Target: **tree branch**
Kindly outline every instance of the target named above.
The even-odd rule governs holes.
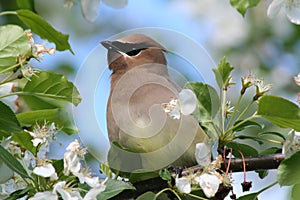
[[[273,169],[277,169],[282,160],[284,160],[284,155],[282,154],[268,154],[270,155],[266,155],[255,157],[246,157],[245,160],[246,167],[246,171],[265,170]],[[231,160],[230,165],[230,171],[233,172],[242,172],[243,170],[243,166],[242,162],[243,162],[241,158],[235,158]],[[183,176],[187,175],[191,171],[195,172],[199,171],[203,168],[197,164],[196,166],[190,167],[184,170],[183,171]],[[221,170],[225,171],[226,169],[224,165],[224,163],[222,163],[221,168]],[[227,165],[228,163],[228,158],[226,161]]]
[[[135,198],[148,191],[151,191],[155,193],[169,186],[168,185],[167,182],[163,180],[159,177],[139,182],[133,184],[136,190],[132,190],[124,191],[112,199],[115,200],[123,200]],[[282,160],[284,160],[284,154],[269,154],[271,155],[266,155],[255,157],[245,157],[246,171],[262,170],[277,169]],[[241,158],[235,158],[231,160],[230,167],[230,172],[239,172],[243,171],[243,162]],[[188,175],[191,171],[195,172],[203,170],[201,166],[197,165],[184,169],[182,175]],[[221,168],[224,172],[226,170],[223,162]],[[228,163],[228,160],[225,161]]]

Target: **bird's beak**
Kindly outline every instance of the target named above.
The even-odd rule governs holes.
[[[110,50],[114,50],[120,52],[122,52],[120,48],[118,48],[115,44],[114,46],[113,42],[109,41],[102,41],[101,43],[106,49]]]

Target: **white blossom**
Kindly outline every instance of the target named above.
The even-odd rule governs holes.
[[[214,197],[214,196],[218,190],[219,186],[219,185],[221,182],[221,181],[217,175],[213,174],[211,174],[205,173],[195,178],[195,181],[199,183],[199,185],[202,189],[205,195],[209,198]]]
[[[42,165],[38,166],[33,169],[33,173],[40,176],[45,177],[50,177],[51,180],[55,180],[57,179],[57,175],[55,171],[55,169],[51,163],[46,163],[45,161]]]
[[[258,93],[263,93],[261,94],[268,92],[270,90],[271,86],[270,84],[265,85],[263,81],[262,80],[258,80],[260,81],[257,81],[255,85],[256,85]]]
[[[81,151],[84,151],[79,142],[76,138],[74,141],[70,143],[66,149],[68,151],[78,152],[82,152],[84,154],[86,153]]]
[[[101,184],[96,187],[91,188],[87,193],[84,198],[83,200],[97,200],[97,195],[105,190],[105,188],[106,188],[104,184]]]
[[[33,37],[33,35],[31,31],[26,31],[26,34],[30,43],[31,47],[32,56],[36,58],[37,60],[41,60],[43,58],[43,54],[46,53],[51,54],[49,55],[55,54],[55,48],[48,48],[48,50],[45,46],[46,42],[45,42],[42,44],[35,44]]]
[[[64,158],[64,173],[65,175],[69,175],[70,172],[74,173],[75,172],[79,172],[81,168],[80,158],[79,157],[76,153],[71,151],[67,151],[66,153],[65,151]]]
[[[180,119],[181,114],[186,115],[188,115],[194,112],[196,108],[197,104],[197,100],[196,96],[192,90],[188,89],[182,89],[178,96],[178,99],[174,99],[174,98],[168,103],[163,104],[163,108],[165,112],[166,113],[171,117],[174,119]]]
[[[197,143],[196,146],[195,155],[197,163],[202,166],[208,166],[211,162],[211,150],[209,146],[205,143]]]
[[[300,72],[298,75],[294,77],[294,80],[296,84],[300,86]]]
[[[187,194],[191,192],[191,178],[187,177],[182,177],[180,178],[176,177],[175,182],[176,186],[180,192],[184,193],[188,193]]]
[[[10,138],[8,138],[7,143],[5,142],[3,142],[7,144],[3,146],[10,152],[10,153],[16,157],[20,158],[21,156],[21,149],[19,144],[15,142],[10,140]]]
[[[24,153],[24,160],[26,164],[26,165],[28,168],[31,167],[35,167],[36,165],[36,161],[35,157],[30,151],[26,150]]]
[[[12,93],[16,87],[17,86],[17,82],[10,82],[0,85],[0,96],[6,95]],[[15,111],[16,111],[18,107],[15,103],[15,101],[16,101],[18,97],[17,95],[12,95],[14,96],[9,96],[2,99],[5,103],[6,103]]]
[[[40,144],[45,144],[48,148],[48,146],[53,139],[55,138],[54,136],[57,131],[57,129],[54,123],[52,123],[49,125],[45,122],[43,126],[38,125],[38,124],[34,126],[34,128],[33,132],[29,131],[26,131],[34,138],[31,140],[34,146],[36,147]]]
[[[255,82],[256,90],[256,96],[254,97],[258,98],[262,96],[271,89],[272,85],[270,84],[265,85],[263,80],[261,79],[260,79]]]
[[[241,79],[242,83],[242,86],[245,88],[252,87],[250,86],[254,85],[257,80],[257,79],[253,73],[249,73],[248,75],[242,77]]]
[[[91,177],[89,173],[88,174],[87,170],[82,170],[79,172],[73,172],[73,176],[74,175],[79,178],[80,183],[87,183],[91,188],[96,187],[100,185],[101,184],[99,178],[100,177]]]
[[[294,153],[300,150],[300,132],[293,130],[289,132],[285,142],[284,143],[282,150],[282,153],[287,157],[288,157]]]
[[[268,8],[267,15],[271,18],[275,17],[281,10],[285,13],[291,22],[296,24],[300,24],[300,0],[273,0],[271,4],[270,4]]]
[[[79,173],[79,172],[81,169],[81,165],[80,158],[86,153],[85,149],[81,148],[79,141],[76,139],[74,142],[70,143],[66,149],[67,151],[64,155],[64,173],[65,175],[69,175],[70,172],[75,173]]]
[[[11,179],[2,184],[0,184],[1,187],[0,188],[2,190],[1,192],[2,194],[6,194],[8,195],[16,191],[17,190],[23,189],[27,187],[27,184],[22,177],[16,174]]]
[[[82,198],[79,192],[75,190],[72,190],[72,188],[68,188],[66,184],[66,181],[61,181],[57,183],[54,186],[53,192],[58,193],[60,194],[63,200],[82,200]]]
[[[232,115],[232,114],[234,110],[234,106],[231,106],[231,102],[230,101],[226,101],[225,106],[225,114],[226,116],[231,115]]]
[[[9,180],[4,183],[0,185],[1,191],[2,194],[6,194],[8,195],[16,190],[15,186],[15,182],[14,179],[11,179]]]
[[[21,66],[21,72],[23,76],[24,77],[28,80],[31,81],[31,77],[33,76],[37,76],[36,73],[37,71],[38,73],[38,70],[33,68],[30,64],[25,64],[27,65]]]
[[[57,194],[50,191],[46,191],[44,192],[40,192],[36,193],[33,197],[29,198],[29,200],[56,200],[58,199],[58,195]]]
[[[174,119],[180,119],[180,113],[178,107],[179,109],[179,104],[178,99],[172,99],[169,103],[165,104],[163,104],[163,107],[165,108],[163,108],[165,112],[166,113]]]

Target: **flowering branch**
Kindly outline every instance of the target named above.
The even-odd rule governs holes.
[[[139,182],[133,184],[136,190],[125,191],[114,197],[113,200],[135,198],[144,193],[148,191],[158,192],[167,187],[168,187],[168,183],[164,180],[159,177],[155,178],[149,179],[148,180]],[[270,155],[266,155],[255,157],[245,157],[245,164],[247,167],[247,171],[264,170],[273,169],[277,169],[282,160],[286,157],[282,154],[272,154]],[[230,172],[243,172],[243,162],[242,158],[232,158],[230,162]],[[197,165],[184,169],[181,176],[188,176],[192,172],[196,173],[197,172],[203,170],[203,166]],[[226,170],[224,164],[221,165],[221,170]],[[173,176],[176,176],[174,172]],[[228,160],[225,161],[228,162]]]
[[[247,168],[247,171],[266,170],[273,169],[277,169],[280,163],[284,160],[285,156],[283,154],[279,153],[277,154],[271,154],[254,157],[245,157],[244,161]],[[233,172],[242,172],[243,170],[243,162],[242,158],[232,158],[230,162],[230,171]],[[196,172],[197,171],[202,170],[203,166],[197,165],[185,169],[183,170],[182,175],[184,176],[188,174],[192,171]],[[223,163],[221,166],[221,170],[226,170],[226,169]],[[223,160],[227,162],[228,162],[229,159]]]

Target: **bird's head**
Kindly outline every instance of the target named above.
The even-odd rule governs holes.
[[[143,34],[131,34],[114,41],[102,41],[101,43],[108,51],[107,57],[110,70],[114,73],[118,71],[125,71],[130,69],[141,65],[146,64],[156,63],[166,65],[166,59],[163,53],[167,51],[163,46],[149,37]]]

